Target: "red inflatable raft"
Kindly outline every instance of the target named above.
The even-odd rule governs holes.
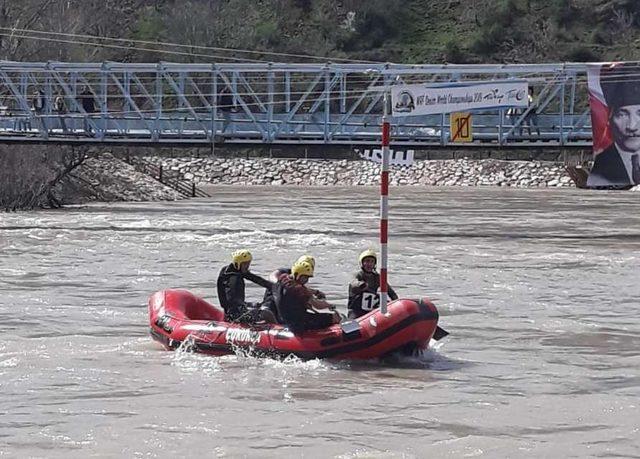
[[[151,335],[167,349],[176,349],[187,339],[195,351],[216,355],[231,354],[237,348],[248,350],[254,354],[276,357],[296,356],[303,359],[325,358],[334,359],[370,359],[383,357],[399,350],[426,350],[437,328],[438,314],[436,307],[427,299],[418,300],[402,299],[390,302],[386,317],[377,309],[355,320],[351,320],[320,330],[309,331],[295,335],[284,326],[276,324],[259,324],[250,326],[225,322],[222,310],[184,290],[163,290],[151,295],[148,304]]]

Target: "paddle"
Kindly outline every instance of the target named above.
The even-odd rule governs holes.
[[[433,339],[437,341],[449,335],[449,332],[448,332],[439,326],[438,325],[433,336]]]

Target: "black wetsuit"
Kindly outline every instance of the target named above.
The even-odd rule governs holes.
[[[312,330],[326,328],[333,324],[333,315],[324,313],[315,313],[307,310],[309,301],[313,295],[312,291],[292,280],[288,274],[281,274],[277,283],[272,286],[273,298],[275,303],[279,318],[283,324],[287,325],[293,333],[301,333],[307,330]]]
[[[359,317],[379,307],[379,296],[377,292],[380,285],[380,275],[377,271],[368,272],[361,270],[354,274],[354,278],[349,285],[348,294],[348,317],[352,319]],[[396,300],[398,297],[392,287],[388,285],[388,295],[391,300]],[[365,281],[367,286],[361,287],[358,285]]]
[[[221,269],[217,282],[217,291],[220,304],[225,312],[225,320],[234,322],[247,323],[251,323],[256,321],[258,317],[258,310],[259,304],[253,304],[245,301],[245,285],[244,280],[246,279],[259,285],[266,288],[271,288],[272,283],[265,279],[250,272],[242,272],[234,267],[233,263]]]

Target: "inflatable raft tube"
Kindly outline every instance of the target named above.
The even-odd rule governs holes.
[[[262,324],[248,325],[225,322],[223,310],[184,290],[172,289],[156,292],[149,298],[148,305],[151,336],[169,350],[176,349],[187,340],[194,351],[215,355],[232,354],[239,348],[255,355],[273,357],[285,357],[293,355],[303,359],[317,359],[354,360],[381,358],[400,350],[426,350],[436,331],[439,316],[436,308],[428,299],[400,299],[389,303],[386,316],[376,309],[356,319],[333,325],[325,329],[308,331],[295,335],[286,326],[278,324]]]

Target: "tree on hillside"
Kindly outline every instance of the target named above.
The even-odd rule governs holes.
[[[1,58],[11,60],[24,60],[97,61],[109,59],[127,61],[132,53],[126,50],[127,43],[97,40],[90,37],[78,37],[72,35],[86,35],[98,37],[127,37],[136,19],[137,12],[152,0],[67,0],[63,2],[55,0],[22,0],[18,2],[11,0],[0,0],[0,50]],[[92,43],[108,44],[112,47],[90,45]],[[52,34],[43,34],[36,31],[54,32]]]
[[[492,62],[531,62],[593,57],[631,58],[640,51],[626,44],[640,38],[640,0],[294,0],[0,0],[0,59],[38,61],[141,61],[215,62],[249,59],[289,61],[304,60],[298,56],[273,56],[267,52],[320,56],[328,61],[338,58],[415,62]],[[258,51],[254,54],[217,50],[202,50],[198,46]],[[34,29],[60,34],[34,36]],[[157,41],[184,44],[188,47],[170,47]],[[115,37],[122,41],[107,40],[99,37]]]

